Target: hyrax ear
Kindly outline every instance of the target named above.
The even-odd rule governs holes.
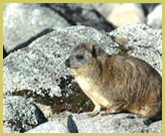
[[[94,57],[106,55],[106,52],[100,47],[98,47],[100,46],[96,44],[92,44],[92,51],[91,49],[92,53],[92,54]]]

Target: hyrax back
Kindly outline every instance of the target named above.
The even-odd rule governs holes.
[[[70,68],[71,71],[74,75],[76,80],[86,95],[92,100],[95,105],[95,108],[91,115],[95,115],[100,112],[101,108],[105,108],[107,113],[115,113],[123,111],[126,111],[137,114],[143,117],[154,119],[162,119],[162,79],[158,72],[152,68],[149,64],[144,61],[134,57],[126,55],[109,55],[102,49],[97,45],[90,43],[79,45],[75,47],[70,57],[65,62],[66,66]]]

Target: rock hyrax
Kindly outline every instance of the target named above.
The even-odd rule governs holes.
[[[106,109],[106,113],[115,113],[123,111],[127,111],[141,116],[141,117],[153,119],[157,120],[162,118],[162,79],[158,72],[153,68],[149,64],[142,60],[128,55],[119,54],[109,55],[101,48],[97,44],[89,43],[79,45],[74,48],[72,53],[69,58],[65,62],[65,66],[69,67],[79,85],[86,95],[91,99],[95,106],[91,116],[94,116],[98,114],[102,108]]]

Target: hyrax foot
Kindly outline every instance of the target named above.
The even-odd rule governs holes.
[[[111,106],[107,108],[105,113],[102,113],[101,116],[106,116],[112,114],[119,113],[120,111],[120,106]]]
[[[93,112],[89,113],[88,117],[89,115],[89,117],[93,117],[99,114],[99,112],[91,111]]]
[[[93,111],[91,113],[90,112],[88,116],[91,117],[93,117],[99,114],[101,107],[102,106],[96,105]]]
[[[134,117],[138,118],[142,118],[144,117],[140,114],[138,113],[134,114],[137,116]]]
[[[106,116],[111,114],[112,113],[108,113],[104,112],[106,113],[101,113],[101,116]]]
[[[135,116],[136,119],[143,119],[145,124],[145,122],[148,122],[149,118],[146,117],[141,115],[142,114],[136,113]]]
[[[138,117],[134,114],[129,114],[128,116],[127,114],[127,119],[136,119]]]
[[[149,125],[153,122],[151,120],[147,118],[143,118],[142,117],[140,114],[137,114],[133,115],[131,114],[126,117],[129,119],[140,119],[141,117],[143,119],[144,124],[147,125]]]

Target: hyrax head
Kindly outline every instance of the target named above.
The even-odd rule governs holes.
[[[81,70],[84,70],[88,68],[88,69],[95,65],[95,63],[98,58],[98,57],[105,56],[106,54],[106,52],[100,47],[96,44],[89,42],[91,43],[81,44],[79,45],[74,48],[69,58],[65,61],[65,65],[71,69],[73,71],[77,71],[77,72],[79,71],[84,72]]]

